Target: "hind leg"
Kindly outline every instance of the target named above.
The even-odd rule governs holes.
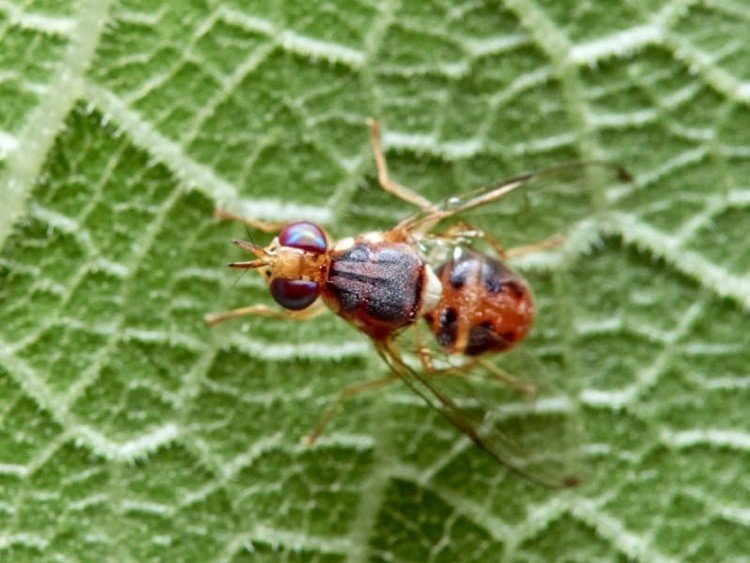
[[[323,432],[342,404],[347,400],[359,394],[391,384],[399,379],[396,375],[363,382],[346,387],[340,391],[336,398],[331,402],[319,420],[312,432],[302,438],[302,443],[309,446],[313,445]]]

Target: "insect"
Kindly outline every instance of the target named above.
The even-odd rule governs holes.
[[[237,220],[264,231],[279,233],[266,248],[241,240],[234,243],[255,256],[251,260],[231,263],[229,267],[258,270],[268,283],[272,297],[282,309],[260,304],[205,316],[209,326],[248,314],[301,320],[313,318],[328,308],[368,336],[393,373],[388,377],[345,388],[323,414],[316,428],[304,440],[311,445],[322,433],[341,403],[354,394],[400,380],[495,460],[535,482],[548,487],[566,487],[578,482],[564,451],[559,455],[538,449],[551,447],[540,438],[544,425],[527,436],[521,430],[534,407],[528,399],[538,393],[539,386],[518,379],[486,358],[511,348],[524,339],[534,322],[535,307],[529,284],[506,265],[504,258],[559,246],[560,236],[507,252],[492,236],[462,221],[441,229],[444,222],[497,200],[523,186],[555,174],[555,169],[517,176],[494,186],[435,203],[391,180],[382,149],[378,122],[370,120],[371,141],[381,188],[419,209],[387,231],[372,232],[331,242],[323,229],[310,221],[298,221],[286,224],[267,223],[216,210],[218,218]],[[509,392],[526,398],[514,412],[497,412]],[[569,164],[576,174],[591,164],[625,174],[621,169],[605,163]],[[406,336],[408,327],[414,327],[414,338],[408,343]],[[553,448],[563,445],[563,439],[552,439]],[[480,242],[490,249],[494,255],[477,247]],[[428,338],[418,327],[430,329]]]

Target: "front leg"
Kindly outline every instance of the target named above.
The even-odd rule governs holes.
[[[217,219],[240,222],[266,233],[277,233],[284,227],[291,221],[281,222],[270,222],[254,219],[236,214],[233,213],[221,208],[215,208],[213,214]]]
[[[212,313],[204,315],[204,321],[209,327],[231,319],[247,316],[257,316],[271,318],[277,318],[291,320],[308,320],[318,316],[326,310],[324,303],[319,300],[309,307],[299,311],[279,309],[262,304],[258,304],[217,313]]]

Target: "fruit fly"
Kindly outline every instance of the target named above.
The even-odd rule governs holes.
[[[252,260],[230,263],[233,268],[258,270],[268,283],[272,297],[282,309],[260,304],[205,316],[208,325],[247,315],[300,319],[312,319],[327,308],[366,334],[392,371],[391,376],[345,388],[324,413],[314,431],[304,439],[310,445],[320,436],[340,404],[355,394],[400,380],[495,460],[539,484],[550,487],[566,487],[579,481],[569,469],[567,460],[537,451],[550,443],[521,436],[517,416],[515,434],[503,427],[509,417],[501,414],[486,383],[536,398],[540,387],[520,380],[486,359],[494,353],[507,351],[525,338],[534,322],[535,306],[529,284],[506,265],[505,258],[559,246],[561,237],[507,251],[489,235],[462,221],[440,231],[440,223],[495,201],[531,182],[555,176],[557,170],[580,172],[592,165],[615,171],[622,177],[626,172],[606,163],[580,163],[514,177],[499,184],[445,200],[436,204],[391,179],[381,146],[379,124],[370,119],[371,140],[380,186],[419,210],[386,231],[371,232],[333,242],[321,227],[305,220],[284,224],[268,223],[216,210],[218,218],[237,220],[264,231],[279,233],[266,248],[240,240],[234,244],[254,255]],[[406,328],[415,327],[415,336],[410,343],[405,341]],[[476,248],[478,241],[491,248],[495,257]],[[423,319],[431,335],[427,339],[417,324]],[[475,382],[479,373],[485,384]],[[555,448],[563,441],[554,439]]]

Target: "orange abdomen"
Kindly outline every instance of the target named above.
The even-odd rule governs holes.
[[[443,288],[441,300],[437,308],[425,317],[439,344],[449,353],[461,353],[472,356],[490,352],[501,352],[520,342],[528,333],[533,325],[535,309],[532,293],[524,278],[512,271],[501,261],[473,250],[458,248],[451,259],[440,266],[436,271]]]

